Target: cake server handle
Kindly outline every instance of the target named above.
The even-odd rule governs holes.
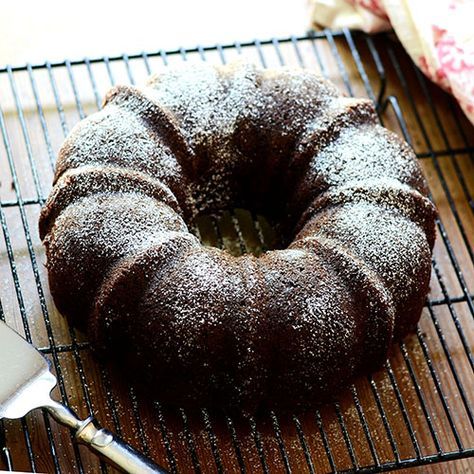
[[[85,420],[80,420],[70,409],[56,401],[50,400],[45,407],[55,420],[67,426],[75,431],[75,439],[86,446],[105,460],[126,473],[133,474],[167,474],[168,471],[157,465],[148,458],[138,452],[125,442],[107,430],[99,427],[93,417],[90,417]]]

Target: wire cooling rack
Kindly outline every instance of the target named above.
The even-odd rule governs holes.
[[[50,359],[59,383],[55,394],[84,417],[93,412],[102,423],[174,472],[318,472],[345,471],[374,472],[460,459],[457,465],[468,470],[474,455],[474,430],[472,408],[474,394],[472,345],[474,338],[473,173],[474,132],[450,97],[428,83],[389,35],[370,37],[343,30],[318,32],[306,36],[99,58],[0,68],[0,227],[0,317],[38,347]],[[182,61],[209,61],[223,63],[241,57],[268,67],[281,64],[314,68],[335,82],[347,95],[366,96],[375,101],[381,122],[409,140],[418,155],[440,215],[437,240],[434,253],[431,290],[417,333],[396,346],[382,371],[358,379],[335,403],[294,415],[271,413],[257,418],[233,417],[204,410],[196,413],[170,409],[152,401],[141,399],[116,370],[111,370],[95,359],[85,336],[72,329],[55,309],[48,291],[44,252],[37,234],[37,217],[50,187],[57,149],[73,124],[99,108],[105,91],[114,83],[140,83],[148,74]],[[0,469],[45,472],[104,472],[112,470],[72,442],[70,433],[50,419],[46,413],[36,412],[19,421],[0,421]],[[225,247],[237,254],[246,251],[258,253],[272,246],[273,236],[263,220],[244,211],[226,212],[218,221],[203,217],[198,230],[207,244]]]

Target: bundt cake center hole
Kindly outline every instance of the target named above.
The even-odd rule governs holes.
[[[271,223],[270,219],[262,215],[253,213],[245,209],[237,208],[235,209],[223,211],[216,215],[202,214],[195,219],[195,227],[193,231],[205,246],[215,247],[225,249],[235,256],[241,255],[247,253],[257,256],[269,250],[281,248],[282,242],[275,225]]]

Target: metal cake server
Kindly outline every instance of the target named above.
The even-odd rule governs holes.
[[[38,408],[44,408],[52,415],[55,420],[75,431],[75,438],[78,442],[86,445],[94,452],[116,467],[130,474],[145,474],[158,473],[163,474],[167,472],[107,430],[98,427],[92,416],[82,421],[69,408],[50,398],[50,393],[57,383],[56,378],[51,372],[49,363],[45,357],[31,345],[0,320],[0,419],[5,418],[14,419],[23,417],[32,410]]]

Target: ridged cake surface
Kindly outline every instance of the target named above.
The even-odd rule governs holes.
[[[333,85],[310,71],[294,69],[261,70],[250,64],[237,63],[226,66],[195,65],[171,70],[151,78],[143,88],[119,86],[107,93],[103,109],[76,125],[60,150],[53,189],[40,217],[40,234],[46,248],[50,287],[58,309],[89,334],[97,348],[102,348],[146,383],[151,396],[174,403],[213,406],[293,406],[326,400],[356,375],[374,370],[385,361],[390,343],[415,328],[428,290],[436,211],[427,196],[427,187],[412,150],[399,137],[378,125],[375,112],[369,100],[342,97]],[[259,255],[233,256],[223,250],[203,246],[189,230],[197,214],[218,212],[240,206],[265,214],[278,224],[286,247]]]

